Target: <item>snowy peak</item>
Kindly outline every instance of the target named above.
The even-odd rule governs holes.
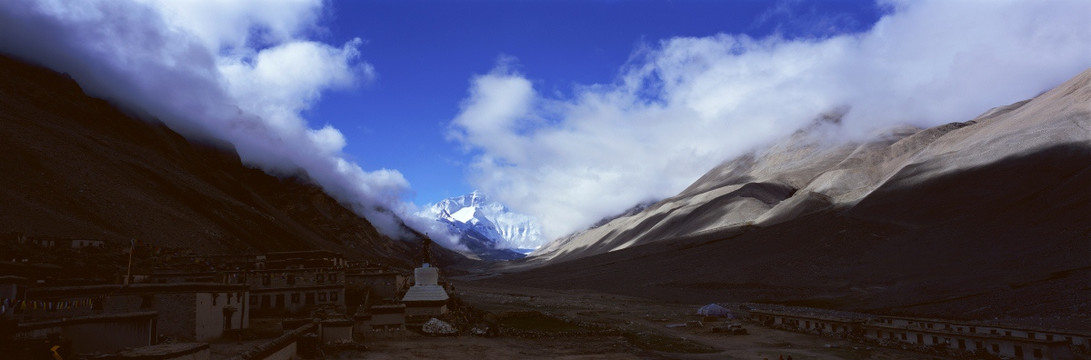
[[[499,214],[507,210],[503,206],[495,203],[489,203],[487,198],[477,192],[457,197],[446,199],[433,206],[432,213],[437,215],[433,217],[438,221],[446,223],[460,234],[472,229],[489,241],[491,247],[502,247],[505,237],[500,234],[495,223],[490,218],[489,213]]]
[[[480,205],[488,202],[488,199],[481,193],[475,191],[468,194],[444,199],[433,206],[449,210],[456,210],[463,207],[471,207]]]
[[[506,206],[491,200],[482,193],[475,191],[468,194],[442,200],[425,210],[425,215],[445,224],[455,233],[460,235],[463,244],[472,249],[479,247],[489,249],[516,249],[522,251],[536,249],[541,243],[541,233],[534,221],[528,216],[510,211]]]
[[[479,219],[476,218],[477,208],[473,207],[465,207],[458,210],[453,214],[449,214],[448,218],[457,222],[466,223],[470,223],[475,222]]]

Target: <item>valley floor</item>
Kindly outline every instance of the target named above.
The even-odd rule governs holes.
[[[703,323],[701,327],[667,326],[702,320],[694,312],[701,305],[674,303],[578,290],[554,290],[501,286],[478,282],[466,283],[456,281],[456,293],[464,303],[504,318],[502,336],[490,338],[473,336],[431,337],[408,331],[369,333],[365,335],[366,352],[336,354],[342,358],[394,359],[656,359],[777,359],[781,358],[804,359],[914,359],[929,358],[924,354],[869,346],[846,341],[771,329],[741,322],[749,332],[745,336],[711,332],[712,326],[727,325],[723,321]]]

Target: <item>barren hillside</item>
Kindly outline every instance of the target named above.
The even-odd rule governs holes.
[[[202,253],[245,253],[282,250],[323,249],[342,251],[351,257],[407,264],[414,253],[411,244],[382,236],[367,220],[357,215],[300,176],[278,178],[244,166],[229,145],[192,143],[164,126],[135,119],[105,101],[88,97],[69,77],[0,56],[0,170],[4,175],[0,180],[0,233],[20,233],[33,237],[61,237],[98,239],[128,243],[130,238],[159,246],[186,248]]]
[[[534,269],[506,275],[500,281],[539,286],[600,289],[664,299],[700,301],[733,300],[784,302],[850,309],[970,317],[1047,315],[1060,317],[1091,313],[1091,152],[1091,70],[1031,100],[994,109],[973,120],[926,129],[899,128],[869,142],[831,145],[803,131],[770,149],[731,160],[714,169],[680,194],[635,213],[558,241],[537,253],[538,257],[508,270]]]

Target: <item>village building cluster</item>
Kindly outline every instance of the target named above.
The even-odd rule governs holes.
[[[13,259],[2,261],[0,277],[0,350],[19,358],[52,358],[53,354],[65,359],[92,356],[113,356],[117,358],[142,358],[151,352],[158,359],[207,359],[210,340],[238,337],[251,326],[252,318],[283,319],[285,334],[243,354],[246,359],[289,359],[314,347],[313,336],[320,343],[350,343],[372,330],[401,329],[447,311],[448,290],[440,281],[439,269],[427,263],[416,269],[415,281],[398,270],[348,260],[333,251],[317,250],[244,255],[175,255],[170,262],[118,276],[113,283],[75,284],[56,281],[58,274],[40,270],[43,265]],[[30,239],[19,237],[20,244],[48,248],[78,249],[82,247],[104,248],[101,242]]]
[[[905,317],[879,316],[849,313],[834,315],[782,310],[751,309],[748,316],[750,321],[769,327],[871,343],[882,346],[893,347],[951,356],[989,356],[1013,359],[1073,359],[1075,353],[1091,354],[1091,334],[1037,328],[1010,326],[996,323]]]
[[[134,271],[132,255],[140,245],[134,241],[128,251],[130,267],[124,274],[109,274],[107,279],[64,273],[65,267],[26,258],[0,261],[0,354],[7,358],[209,359],[213,342],[242,337],[257,319],[280,321],[282,333],[241,350],[238,359],[270,359],[313,358],[320,344],[351,344],[373,331],[435,328],[456,331],[435,318],[451,311],[453,288],[443,282],[440,269],[432,264],[427,241],[412,275],[381,265],[349,261],[336,252],[319,250],[242,255],[200,255],[173,253]],[[697,310],[697,314],[706,318],[741,318],[762,326],[944,356],[977,358],[1038,359],[1076,359],[1091,355],[1091,334],[1053,329],[1013,326],[999,323],[888,316],[753,304],[730,308],[712,303]],[[111,245],[97,240],[29,238],[20,235],[8,238],[25,249],[80,256],[68,257],[123,259]],[[733,323],[713,327],[712,332],[747,334],[740,324]],[[146,246],[145,253],[168,254],[161,249]],[[670,326],[697,326],[700,322],[693,321]]]

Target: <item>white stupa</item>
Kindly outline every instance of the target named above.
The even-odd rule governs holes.
[[[438,268],[432,267],[427,263],[423,263],[421,267],[416,268],[414,272],[415,283],[407,292],[401,300],[406,306],[406,316],[419,315],[438,315],[447,312],[447,302],[449,297],[446,291],[442,286],[438,285]]]

